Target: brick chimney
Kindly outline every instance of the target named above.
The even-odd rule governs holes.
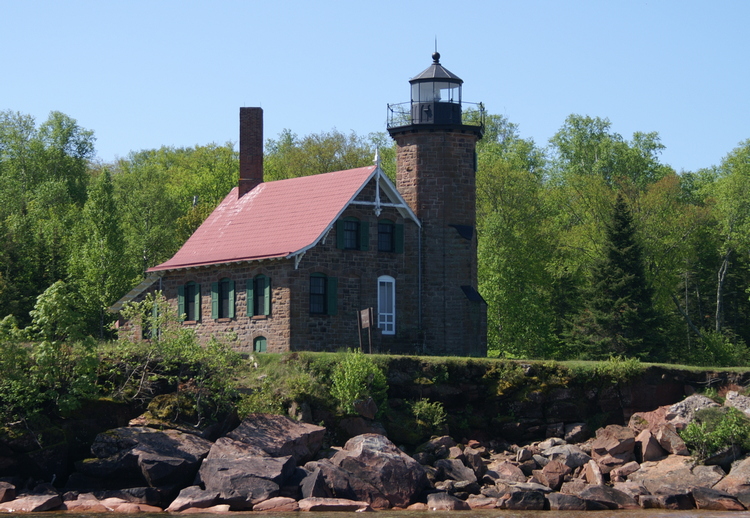
[[[239,148],[240,156],[239,197],[241,197],[259,184],[263,182],[263,109],[258,107],[240,107],[240,135]]]

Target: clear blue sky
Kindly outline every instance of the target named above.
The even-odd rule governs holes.
[[[52,109],[64,112],[95,133],[98,157],[107,162],[132,150],[237,141],[239,106],[263,106],[266,138],[275,137],[286,127],[301,135],[335,129],[362,134],[385,130],[386,104],[409,100],[408,80],[429,65],[436,36],[442,64],[464,80],[464,100],[484,102],[490,113],[501,114],[520,126],[521,135],[544,146],[570,113],[610,118],[612,129],[629,139],[634,131],[657,131],[666,147],[661,160],[680,171],[712,166],[750,135],[750,1],[632,0],[565,1],[561,0],[467,1],[414,0],[361,2],[327,0],[309,1],[102,1],[0,0],[0,109],[30,114],[41,124]]]

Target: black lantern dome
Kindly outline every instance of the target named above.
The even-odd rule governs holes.
[[[461,92],[463,80],[443,67],[439,62],[440,54],[436,52],[432,54],[433,62],[431,66],[409,81],[411,85],[411,124],[461,124]]]

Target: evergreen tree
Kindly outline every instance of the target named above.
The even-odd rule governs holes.
[[[652,302],[652,292],[646,280],[642,249],[636,238],[636,231],[630,211],[622,194],[618,193],[612,220],[606,231],[605,252],[602,259],[593,267],[591,287],[583,308],[570,329],[569,337],[577,346],[583,357],[593,359],[602,359],[613,355],[646,358],[654,352],[654,346],[658,340],[659,331],[657,319]]]

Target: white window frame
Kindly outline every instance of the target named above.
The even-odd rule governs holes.
[[[378,327],[381,331],[383,335],[396,335],[396,298],[395,294],[396,288],[396,282],[394,278],[390,276],[385,275],[378,277]],[[387,286],[390,286],[390,296],[388,296],[387,290]],[[384,294],[384,288],[386,291]],[[386,298],[384,301],[384,295]]]

